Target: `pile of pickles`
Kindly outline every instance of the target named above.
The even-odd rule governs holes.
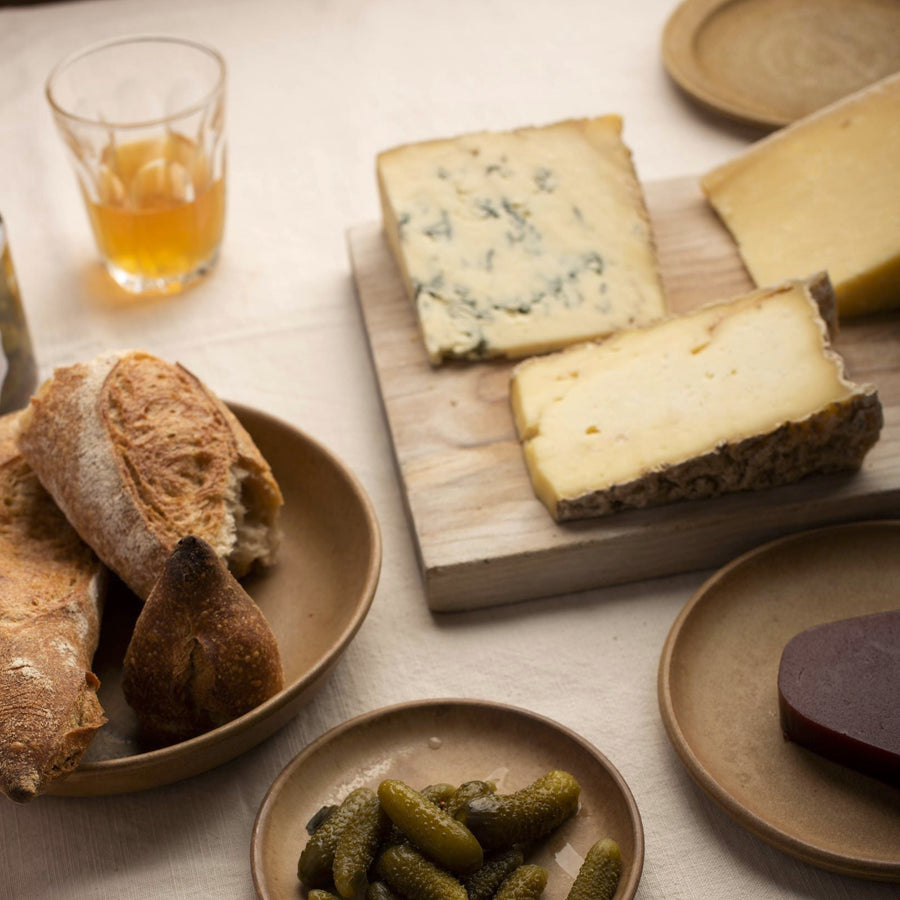
[[[306,827],[310,837],[298,860],[298,878],[309,891],[308,900],[500,900],[538,900],[549,880],[546,868],[525,862],[528,850],[577,813],[581,786],[570,773],[554,769],[513,794],[498,794],[493,783],[473,780],[457,786],[443,783],[431,785],[419,791],[396,779],[383,780],[376,791],[363,787],[352,791],[339,806],[324,806]],[[612,839],[599,840],[591,847],[568,894],[568,900],[610,900],[616,892],[622,865],[620,849]]]

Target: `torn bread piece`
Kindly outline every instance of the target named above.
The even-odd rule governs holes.
[[[520,363],[512,374],[511,399],[516,426],[535,493],[557,521],[605,515],[616,511],[787,484],[810,474],[857,469],[879,436],[884,417],[875,386],[847,381],[842,360],[830,347],[828,322],[834,324],[834,295],[827,277],[823,273],[805,281],[792,281],[666,319],[643,329],[620,333],[601,343],[584,345]]]
[[[164,744],[184,740],[223,725],[251,710],[282,689],[284,681],[278,645],[263,614],[206,541],[190,535],[179,541],[141,611],[124,659],[122,688],[127,702],[134,709],[147,737]]]
[[[23,414],[18,442],[20,450],[73,526],[98,555],[142,600],[147,597],[177,541],[189,533],[205,538],[238,578],[255,566],[274,563],[279,543],[278,517],[283,498],[268,464],[236,417],[201,381],[183,367],[135,349],[102,356],[88,363],[59,368],[40,388]]]
[[[90,668],[97,645],[107,572],[90,548],[82,542],[20,454],[13,439],[18,413],[0,417],[0,556],[3,566],[0,581],[0,791],[20,803],[40,794],[78,766],[96,731],[107,721],[96,694],[100,684]]]

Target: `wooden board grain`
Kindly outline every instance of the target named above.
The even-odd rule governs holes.
[[[415,318],[378,222],[351,228],[348,243],[356,286],[422,572],[428,604],[435,612],[472,609],[721,565],[743,552],[773,538],[810,527],[858,519],[896,517],[900,501],[900,316],[892,314],[844,324],[835,343],[853,379],[878,385],[887,420],[879,442],[869,455],[861,473],[812,477],[790,487],[624,513],[588,521],[557,525],[534,496],[516,436],[508,401],[509,362],[460,363],[433,369],[428,363]],[[701,195],[694,177],[649,183],[645,187],[669,303],[676,312],[741,293],[752,286],[731,239]]]

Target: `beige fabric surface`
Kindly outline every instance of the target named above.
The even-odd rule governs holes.
[[[249,854],[252,823],[266,790],[282,768],[311,740],[354,715],[404,700],[448,696],[486,698],[532,709],[576,730],[605,753],[628,781],[642,814],[647,845],[640,900],[719,900],[723,898],[888,900],[897,888],[833,875],[803,864],[766,845],[729,820],[693,784],[667,740],[657,707],[656,678],[660,649],[673,620],[708,572],[520,604],[514,607],[441,617],[427,610],[349,269],[344,230],[379,216],[373,167],[375,152],[404,141],[619,111],[642,179],[701,173],[742,149],[755,133],[701,113],[666,78],[659,51],[662,29],[675,0],[253,0],[89,0],[0,10],[0,201],[42,370],[134,345],[185,364],[226,399],[258,407],[302,427],[352,466],[374,501],[384,537],[384,566],[371,613],[323,689],[300,715],[272,738],[233,762],[189,781],[139,794],[90,799],[41,798],[26,807],[0,802],[0,897],[12,900],[125,900],[253,897]],[[227,234],[220,264],[212,278],[175,301],[123,304],[98,267],[82,203],[42,94],[44,79],[57,58],[82,45],[127,31],[190,35],[217,45],[229,63],[229,185]]]

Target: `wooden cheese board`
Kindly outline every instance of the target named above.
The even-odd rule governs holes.
[[[850,378],[877,384],[886,419],[880,439],[859,473],[811,477],[788,487],[666,506],[562,525],[555,523],[534,495],[518,443],[508,401],[509,361],[462,363],[433,368],[427,361],[416,318],[378,222],[355,225],[346,235],[356,287],[430,608],[436,612],[474,609],[717,566],[775,537],[817,526],[854,520],[896,517],[900,499],[900,315],[894,313],[843,323],[834,345],[844,357]],[[733,296],[753,287],[731,238],[703,198],[695,177],[646,183],[645,189],[667,295],[674,312]]]

